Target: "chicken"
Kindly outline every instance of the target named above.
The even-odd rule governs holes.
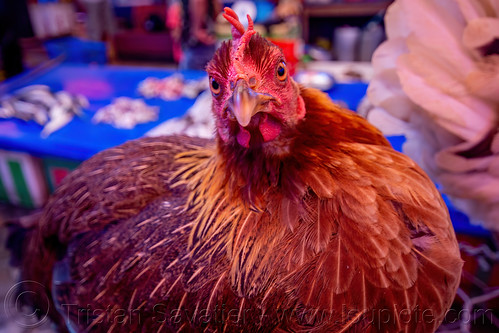
[[[246,31],[232,10],[225,9],[225,17],[232,25],[233,40],[223,43],[207,67],[213,99],[213,112],[217,130],[215,141],[178,136],[138,139],[97,154],[68,176],[52,197],[35,226],[27,232],[22,259],[22,279],[34,281],[44,286],[51,303],[45,305],[42,297],[26,299],[52,318],[62,330],[106,332],[214,331],[279,332],[285,331],[336,332],[433,332],[442,321],[453,299],[459,282],[462,263],[454,232],[444,203],[430,180],[413,161],[392,149],[380,132],[355,113],[336,107],[324,93],[297,85],[289,75],[281,50],[256,33],[251,20]]]

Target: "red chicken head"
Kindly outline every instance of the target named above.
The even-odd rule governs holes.
[[[305,108],[303,100],[299,94],[299,87],[288,74],[285,59],[281,50],[254,31],[252,19],[248,16],[249,25],[246,31],[234,11],[226,7],[223,15],[232,25],[232,33],[233,39],[223,43],[207,66],[210,87],[213,97],[213,108],[218,134],[223,144],[231,146],[238,146],[244,149],[260,148],[272,154],[280,154],[286,151],[287,146],[297,124],[305,115]]]

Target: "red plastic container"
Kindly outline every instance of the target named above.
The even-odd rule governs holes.
[[[294,75],[298,62],[299,62],[298,53],[299,42],[295,39],[273,39],[269,38],[270,41],[281,48],[284,54],[286,59],[287,65],[290,75]]]

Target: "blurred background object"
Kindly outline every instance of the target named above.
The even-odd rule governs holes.
[[[29,18],[26,0],[2,0],[0,3],[0,41],[2,65],[5,77],[11,77],[20,73],[24,70],[23,61],[23,56],[20,43],[20,39],[29,37],[33,34]]]
[[[90,40],[99,41],[112,38],[114,36],[116,28],[112,0],[78,0],[85,9],[87,17],[87,36]]]
[[[182,24],[180,40],[182,51],[182,55],[179,62],[179,69],[184,70],[190,69],[197,70],[204,70],[206,65],[211,59],[216,49],[215,22],[222,8],[219,0],[180,0],[182,13]]]
[[[283,45],[293,44],[293,54],[289,61],[298,63],[301,59],[336,60],[369,61],[374,49],[384,38],[382,18],[385,10],[392,0],[341,1],[265,0],[105,0],[26,0],[28,5],[23,1],[3,1],[2,6],[11,6],[11,2],[20,9],[24,3],[24,15],[14,23],[23,33],[17,33],[22,57],[16,57],[19,72],[19,59],[23,59],[24,67],[30,69],[49,59],[60,57],[64,62],[91,63],[138,64],[147,62],[162,66],[201,69],[213,53],[218,44],[230,34],[230,27],[218,17],[222,6],[233,6],[244,20],[246,14],[254,15],[255,29],[265,36]],[[1,12],[14,12],[8,7]],[[344,47],[345,37],[348,41],[348,47]],[[31,33],[30,20],[33,28]]]
[[[333,1],[329,0],[306,0],[303,7],[302,17],[303,27],[303,39],[307,45],[321,47],[330,53],[332,58],[336,60],[370,61],[373,50],[385,39],[383,20],[385,10],[394,0],[366,0],[362,1],[356,0]],[[324,40],[332,43],[325,45]]]

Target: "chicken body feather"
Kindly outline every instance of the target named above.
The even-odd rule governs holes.
[[[244,156],[225,157],[226,152],[211,141],[181,137],[139,139],[96,155],[68,177],[53,196],[27,245],[31,255],[24,258],[23,278],[37,281],[45,285],[54,297],[55,307],[50,309],[53,320],[75,331],[200,331],[204,330],[229,331],[432,331],[438,326],[451,302],[458,283],[462,264],[453,230],[444,204],[428,178],[409,158],[391,149],[383,137],[360,117],[336,107],[319,92],[302,88],[301,93],[307,107],[307,117],[298,130],[300,140],[295,140],[289,158],[270,161],[249,152]],[[58,242],[59,254],[43,245],[54,239]],[[346,136],[351,131],[359,136]]]

